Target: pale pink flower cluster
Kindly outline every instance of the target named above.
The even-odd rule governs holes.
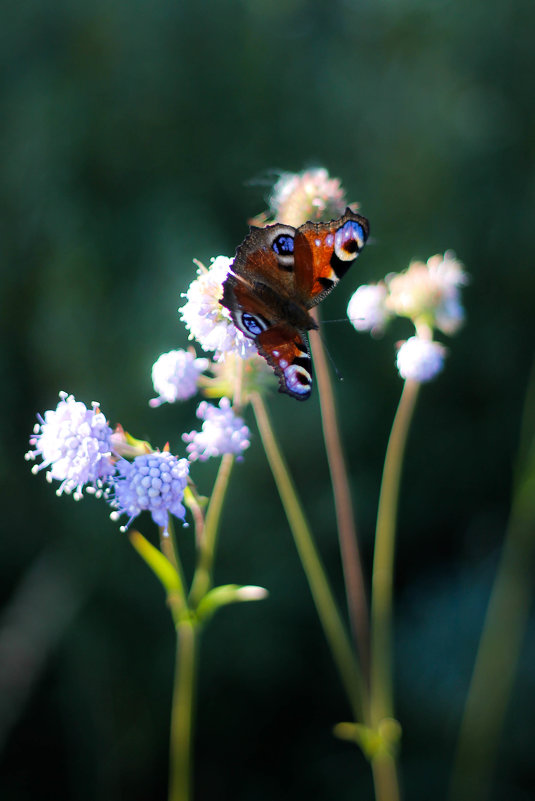
[[[274,220],[296,227],[308,220],[322,220],[340,217],[345,211],[347,204],[344,190],[339,179],[330,177],[328,171],[323,168],[313,168],[300,173],[283,173],[275,185],[270,200],[270,213]]]
[[[460,288],[468,283],[468,276],[451,250],[442,255],[434,255],[426,263],[415,261],[403,272],[390,274],[377,284],[360,286],[350,299],[347,310],[349,319],[358,331],[367,331],[373,334],[382,333],[390,320],[397,316],[409,318],[415,326],[416,334],[400,346],[397,355],[397,366],[401,377],[422,381],[428,381],[435,377],[443,368],[446,349],[432,338],[435,329],[449,335],[456,333],[464,322],[464,312],[460,296]]]
[[[467,276],[461,264],[450,250],[443,255],[435,255],[425,263],[417,261],[412,262],[406,271],[386,276],[388,292],[385,302],[387,310],[396,315],[410,318],[416,325],[420,321],[432,328],[436,328],[449,335],[456,333],[464,321],[464,312],[460,298],[460,288],[467,283]]]

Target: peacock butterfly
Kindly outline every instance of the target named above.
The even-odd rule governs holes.
[[[228,275],[223,284],[223,295],[220,303],[230,311],[233,322],[244,335],[254,341],[259,352],[274,370],[279,379],[279,391],[299,400],[305,400],[310,396],[312,384],[310,351],[306,339],[306,332],[319,327],[308,311],[329,294],[359,254],[369,236],[369,221],[348,207],[341,218],[323,223],[306,222],[297,229],[280,223],[261,228],[253,227],[237,250]]]

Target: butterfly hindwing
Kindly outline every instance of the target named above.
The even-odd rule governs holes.
[[[267,361],[274,370],[279,379],[279,390],[299,400],[306,400],[310,396],[312,387],[311,360],[309,349],[303,334],[283,324],[280,324],[267,329],[258,336],[257,343],[259,352]]]
[[[233,276],[229,276],[225,283],[224,292],[232,298],[231,316],[235,325],[246,337],[253,339],[259,352],[273,369],[279,380],[279,390],[297,399],[304,400],[308,398],[311,392],[312,381],[311,374],[311,360],[304,333],[285,323],[274,319],[272,310],[252,291],[250,286]]]

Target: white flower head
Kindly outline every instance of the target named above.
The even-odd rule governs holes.
[[[438,328],[447,334],[454,334],[464,322],[464,312],[460,300],[460,287],[468,282],[468,278],[460,263],[450,250],[443,255],[434,255],[426,263],[415,261],[403,272],[390,274],[386,279],[388,290],[386,302],[387,307],[392,313],[410,318],[414,323],[423,322],[429,326]]]
[[[403,343],[398,351],[396,362],[399,373],[402,378],[423,382],[429,381],[436,377],[443,369],[446,349],[440,343],[414,336]]]
[[[209,269],[199,268],[196,279],[192,282],[184,296],[188,300],[179,310],[181,318],[190,332],[190,339],[194,337],[205,351],[214,351],[216,360],[222,358],[226,352],[233,351],[244,359],[257,353],[256,346],[235,327],[231,319],[230,312],[219,303],[224,293],[222,286],[233,260],[223,256],[219,256],[213,260]]]
[[[152,378],[154,389],[159,396],[149,401],[150,407],[156,407],[166,402],[173,403],[179,400],[187,400],[196,394],[198,386],[198,380],[201,373],[209,367],[209,360],[205,358],[197,358],[193,352],[180,349],[161,354],[152,367]]]
[[[47,479],[61,481],[57,494],[72,494],[75,500],[79,500],[82,496],[84,488],[89,492],[101,493],[103,484],[115,470],[111,457],[111,441],[112,431],[100,409],[98,402],[93,402],[91,410],[66,392],[59,392],[60,400],[55,410],[46,411],[44,417],[38,416],[39,422],[34,428],[34,434],[29,440],[34,449],[28,451],[25,458],[33,461],[39,455],[43,461],[33,466],[32,472],[36,473],[43,469],[47,469]]]
[[[464,310],[461,304],[460,295],[460,288],[468,283],[468,276],[464,270],[462,264],[455,257],[454,251],[446,251],[443,256],[435,255],[428,260],[427,266],[431,279],[434,283],[440,296],[440,301],[436,308],[435,317],[436,326],[445,333],[449,335],[457,332],[464,322]]]
[[[385,285],[381,283],[370,285],[360,285],[350,299],[347,309],[347,313],[350,320],[355,329],[360,332],[365,332],[369,331],[373,334],[377,334],[382,332],[390,316],[386,308],[385,302],[387,293]]]
[[[318,167],[298,173],[283,173],[275,185],[270,200],[270,207],[273,218],[280,222],[297,227],[309,219],[315,220],[339,217],[344,213],[347,203],[344,190],[339,179],[331,178],[326,168]]]
[[[132,462],[122,458],[117,464],[118,472],[110,482],[113,493],[109,502],[115,509],[111,516],[116,521],[122,513],[128,515],[128,521],[120,530],[126,530],[134,519],[143,511],[149,511],[157,525],[167,529],[169,512],[184,522],[186,510],[182,502],[189,471],[189,463],[187,459],[179,459],[168,451],[139,455]]]
[[[182,438],[187,444],[188,458],[192,461],[198,460],[205,461],[211,457],[216,457],[226,454],[235,454],[240,460],[243,452],[250,444],[250,433],[242,418],[236,415],[227,397],[223,397],[220,401],[219,406],[214,406],[204,401],[200,403],[197,412],[197,417],[203,421],[202,430],[183,434]]]

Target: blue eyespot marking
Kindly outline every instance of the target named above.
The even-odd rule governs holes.
[[[281,234],[275,238],[272,244],[272,248],[277,255],[286,255],[293,254],[294,250],[294,241],[293,237],[285,234]]]
[[[355,221],[349,220],[343,226],[336,231],[334,241],[334,247],[336,255],[343,261],[348,261],[355,258],[364,245],[366,238],[364,230],[360,224]]]
[[[246,313],[242,313],[241,321],[246,330],[254,336],[260,335],[266,326],[262,327],[258,318],[250,314]]]

